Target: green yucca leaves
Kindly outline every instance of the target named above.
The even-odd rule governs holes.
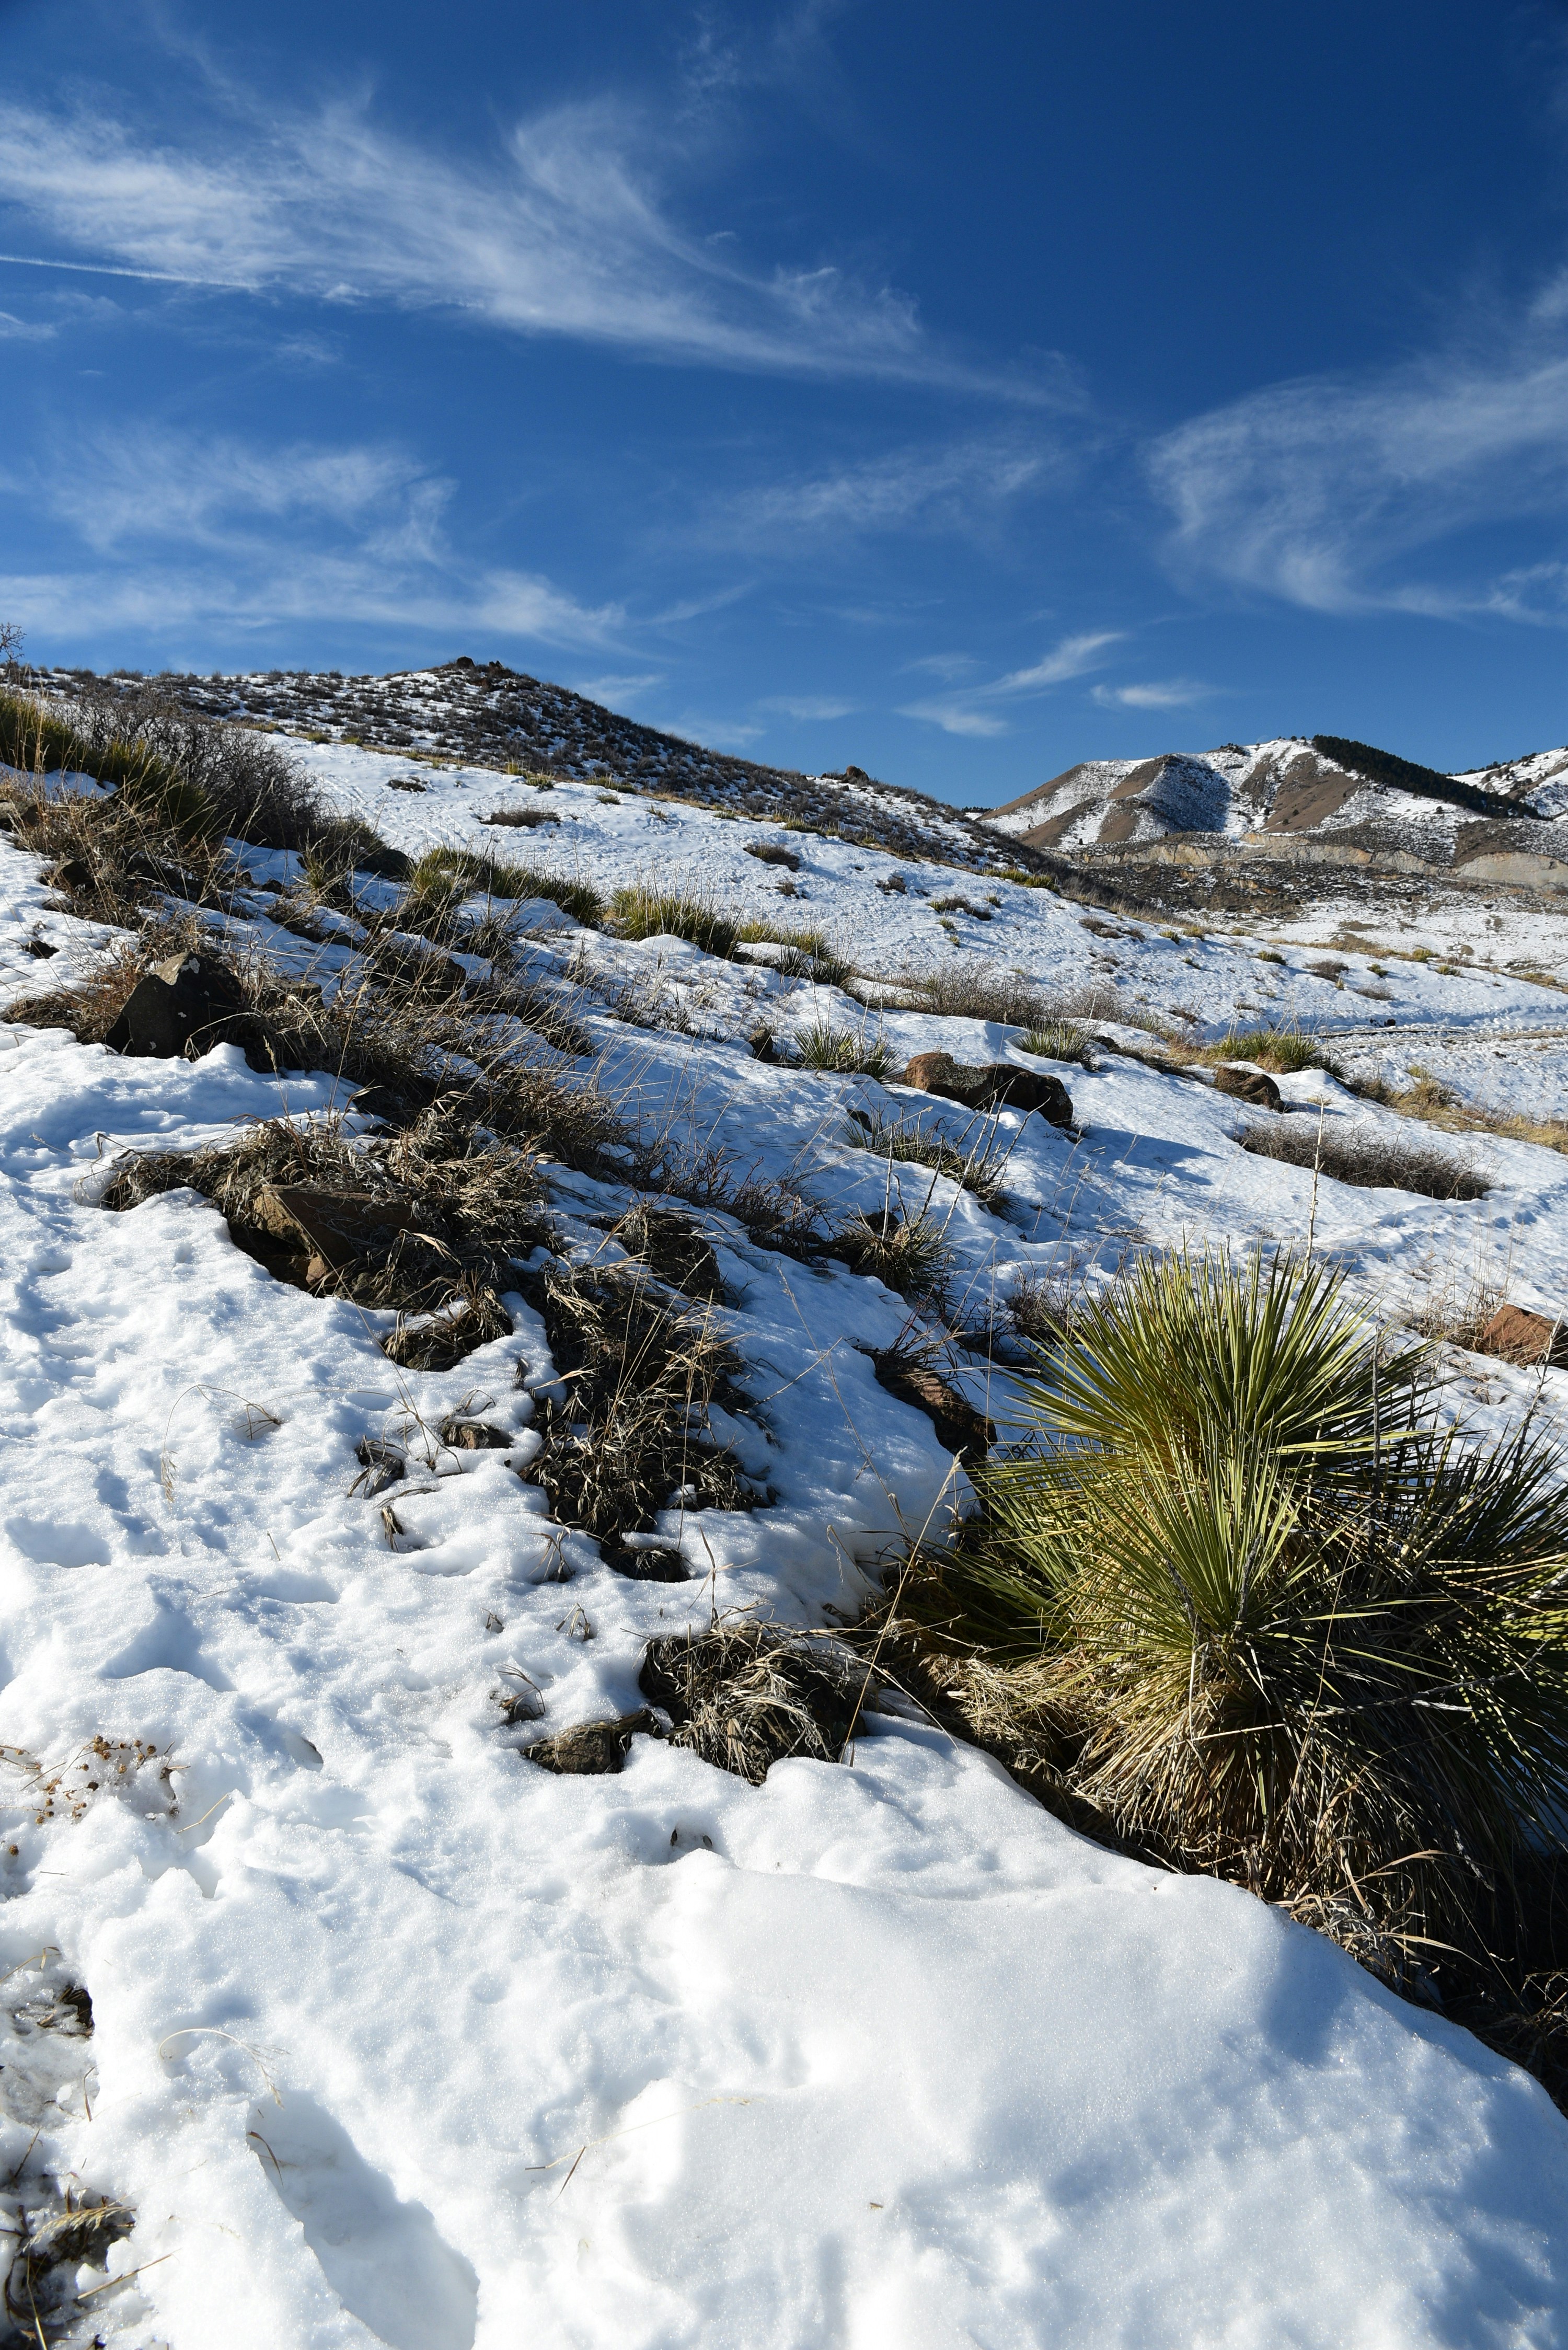
[[[940,1578],[958,1628],[987,1654],[1008,1660],[1020,1700],[1050,1722],[1068,1784],[1124,1832],[1282,1898],[1352,1895],[1365,1912],[1429,1933],[1460,1930],[1485,1878],[1506,1874],[1521,1848],[1560,1842],[1568,1811],[1568,1498],[1553,1455],[1526,1433],[1482,1449],[1435,1422],[1422,1352],[1382,1347],[1333,1274],[1284,1254],[1240,1264],[1220,1254],[1145,1265],[1105,1302],[1086,1306],[1026,1389],[1026,1441],[978,1473],[983,1515]]]

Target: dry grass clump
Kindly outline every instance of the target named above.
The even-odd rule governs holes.
[[[1057,1014],[1056,1003],[1022,976],[990,967],[945,963],[928,973],[905,972],[899,977],[919,1007],[940,1016],[975,1018],[1017,1028],[1043,1026]]]
[[[421,1319],[418,1329],[401,1323],[384,1347],[392,1358],[416,1367],[441,1368],[512,1326],[498,1293],[518,1286],[516,1264],[549,1235],[535,1154],[507,1143],[479,1143],[461,1097],[434,1102],[407,1130],[387,1140],[346,1138],[336,1123],[271,1121],[250,1128],[239,1142],[198,1152],[132,1156],[103,1196],[104,1207],[122,1211],[168,1190],[189,1185],[218,1206],[236,1243],[279,1278],[311,1293]]]
[[[618,888],[611,902],[619,934],[635,941],[667,935],[684,939],[709,954],[726,959],[732,956],[739,936],[736,924],[714,901],[685,893],[663,891],[640,884]]]
[[[820,1019],[794,1033],[787,1042],[792,1049],[793,1065],[805,1070],[827,1074],[867,1075],[879,1080],[888,1076],[895,1056],[880,1038],[869,1039],[864,1028],[859,1032],[834,1026],[829,1021]]]
[[[713,1249],[691,1219],[655,1199],[639,1199],[613,1227],[613,1235],[630,1257],[639,1260],[656,1278],[691,1298],[711,1303],[723,1301],[726,1292]]]
[[[442,846],[425,852],[412,867],[410,877],[410,907],[414,908],[425,901],[448,914],[468,896],[483,895],[512,901],[549,898],[585,927],[591,927],[602,914],[602,899],[590,884],[550,874],[528,862],[501,859]]]
[[[1455,1133],[1486,1133],[1568,1153],[1568,1122],[1533,1118],[1524,1113],[1507,1113],[1466,1104],[1449,1088],[1426,1070],[1412,1067],[1413,1084],[1400,1089],[1377,1077],[1341,1076],[1351,1091],[1400,1114]]]
[[[1020,1275],[1002,1303],[1009,1329],[1030,1349],[1044,1349],[1055,1347],[1073,1326],[1077,1294],[1071,1278],[1044,1269],[1028,1268]]]
[[[630,1178],[641,1191],[732,1215],[757,1244],[805,1260],[823,1253],[829,1241],[823,1203],[788,1175],[763,1176],[755,1166],[741,1174],[736,1152],[722,1145],[689,1151],[667,1139],[643,1151]]]
[[[85,2262],[102,2263],[111,2245],[130,2234],[136,2217],[130,2206],[116,2199],[82,2193],[68,2186],[62,2192],[36,2197],[24,2188],[20,2234],[7,2245],[8,2265],[4,2289],[5,2309],[20,2342],[42,2345],[57,2340],[86,2341],[71,2321],[91,2323],[79,2309],[75,2274]]]
[[[857,1274],[880,1279],[887,1287],[906,1297],[943,1301],[954,1269],[955,1254],[948,1241],[946,1219],[938,1219],[928,1204],[911,1217],[890,1207],[870,1213],[857,1211],[833,1232],[830,1249]]]
[[[987,1207],[997,1207],[1003,1195],[1005,1172],[1014,1141],[1001,1133],[994,1120],[981,1114],[971,1119],[957,1142],[947,1138],[935,1124],[928,1124],[919,1116],[910,1122],[859,1108],[849,1109],[844,1139],[849,1145],[892,1162],[918,1164],[945,1176],[970,1191]],[[967,1149],[963,1147],[972,1131],[976,1138]]]
[[[0,1016],[31,1025],[67,1027],[81,1042],[103,1042],[137,982],[159,957],[199,943],[202,956],[220,963],[238,986],[244,1009],[206,1029],[201,1043],[237,1042],[254,1068],[273,1072],[325,1072],[339,1079],[345,1092],[371,1087],[370,1114],[405,1124],[444,1088],[462,1096],[472,1115],[500,1134],[541,1147],[574,1166],[594,1170],[606,1149],[627,1142],[623,1122],[593,1077],[569,1077],[520,1052],[515,1022],[565,1055],[586,1055],[592,1044],[544,983],[480,983],[461,999],[388,963],[370,969],[325,1003],[319,989],[306,983],[280,983],[259,958],[238,962],[213,952],[210,938],[194,927],[175,925],[151,931],[93,967],[83,982],[13,1003]]]
[[[1054,1357],[1027,1388],[1028,1435],[1011,1455],[976,1472],[983,1513],[955,1555],[916,1565],[906,1602],[950,1695],[982,1734],[1112,1835],[1184,1868],[1213,1871],[1293,1908],[1397,1977],[1401,1960],[1438,1966],[1456,1950],[1480,1960],[1489,1923],[1543,1855],[1561,1857],[1568,1799],[1568,1646],[1561,1583],[1568,1568],[1568,1494],[1552,1455],[1523,1430],[1480,1449],[1437,1421],[1422,1349],[1389,1354],[1348,1300],[1339,1277],[1285,1254],[1238,1265],[1223,1255],[1142,1264],[1106,1301],[1081,1303]]]
[[[545,1396],[538,1422],[545,1444],[527,1472],[546,1492],[556,1520],[600,1537],[646,1530],[653,1514],[680,1499],[690,1508],[750,1508],[758,1497],[709,1430],[709,1408],[743,1409],[739,1359],[707,1315],[672,1305],[644,1265],[601,1268],[555,1265],[525,1277],[519,1285],[543,1319],[565,1401]]]
[[[1077,1065],[1093,1071],[1097,1066],[1090,1039],[1083,1026],[1073,1021],[1057,1018],[1031,1028],[1019,1039],[1021,1049],[1033,1055]]]
[[[1362,1121],[1339,1118],[1321,1123],[1275,1118],[1243,1128],[1236,1139],[1249,1153],[1306,1169],[1314,1169],[1332,1179],[1359,1188],[1392,1188],[1442,1201],[1469,1201],[1483,1197],[1490,1188],[1489,1179],[1468,1161],[1447,1150],[1429,1147],[1401,1135],[1385,1133]]]
[[[1194,1057],[1213,1064],[1229,1061],[1251,1062],[1277,1073],[1292,1074],[1325,1065],[1318,1038],[1301,1030],[1263,1027],[1253,1029],[1231,1029],[1221,1041],[1200,1048]]]
[[[671,1718],[670,1742],[759,1786],[774,1762],[798,1757],[838,1762],[867,1704],[874,1676],[858,1659],[826,1639],[724,1617],[705,1631],[668,1637],[649,1644],[639,1677],[641,1693]]]
[[[276,740],[252,728],[232,725],[201,716],[161,693],[155,684],[141,684],[132,692],[99,691],[77,697],[68,705],[68,729],[91,754],[86,772],[102,774],[97,760],[113,757],[118,745],[148,763],[155,761],[206,799],[225,834],[272,848],[299,848],[324,822],[324,811],[314,784]]]
[[[133,931],[163,914],[162,899],[171,897],[196,905],[226,903],[233,880],[218,836],[182,829],[163,809],[147,809],[118,791],[103,798],[85,795],[58,797],[13,785],[5,803],[16,846],[46,860],[46,878],[84,919]]]

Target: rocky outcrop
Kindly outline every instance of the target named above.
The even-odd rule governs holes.
[[[1004,1106],[1024,1111],[1036,1111],[1055,1128],[1067,1128],[1074,1122],[1071,1097],[1059,1078],[1007,1063],[969,1065],[958,1063],[949,1053],[937,1051],[912,1056],[899,1081],[914,1088],[977,1110]]]
[[[1222,1064],[1215,1070],[1214,1087],[1220,1093],[1275,1112],[1282,1110],[1282,1098],[1278,1087],[1265,1072],[1249,1066],[1239,1064]]]
[[[224,1028],[244,1011],[241,986],[225,966],[210,956],[192,953],[173,956],[155,966],[139,981],[104,1039],[109,1048],[130,1055],[161,1057],[194,1056],[223,1039]]]

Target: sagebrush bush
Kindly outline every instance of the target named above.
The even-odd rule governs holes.
[[[985,1704],[1023,1724],[1068,1791],[1124,1837],[1292,1903],[1348,1901],[1390,1936],[1471,1939],[1481,1896],[1532,1850],[1560,1850],[1568,1805],[1568,1623],[1558,1583],[1568,1568],[1568,1494],[1553,1455],[1524,1431],[1479,1448],[1435,1419],[1422,1350],[1381,1347],[1334,1274],[1284,1254],[1239,1264],[1221,1255],[1144,1264],[1104,1301],[1083,1303],[1027,1388],[1027,1440],[978,1474],[984,1516],[955,1557],[932,1568],[924,1611],[985,1663]]]
[[[1274,1118],[1245,1128],[1237,1137],[1243,1149],[1254,1155],[1319,1171],[1329,1178],[1355,1187],[1396,1189],[1438,1200],[1470,1201],[1485,1196],[1490,1185],[1485,1173],[1455,1152],[1399,1133],[1378,1128],[1367,1122],[1338,1117],[1322,1122]]]
[[[327,820],[314,785],[280,745],[266,734],[200,717],[144,687],[130,694],[99,690],[59,707],[17,692],[0,692],[0,759],[36,774],[75,770],[113,785],[149,816],[199,837],[235,837],[265,847],[299,848]]]

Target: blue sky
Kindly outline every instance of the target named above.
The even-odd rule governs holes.
[[[82,0],[0,0],[0,614],[24,625],[31,657],[109,666],[398,668],[469,651],[577,686],[651,723],[781,764],[862,767],[963,803],[1005,799],[1077,759],[1315,730],[1355,735],[1447,767],[1568,740],[1568,10],[1560,0],[1314,0],[1311,9],[1151,0],[715,5],[273,0],[265,12]]]

